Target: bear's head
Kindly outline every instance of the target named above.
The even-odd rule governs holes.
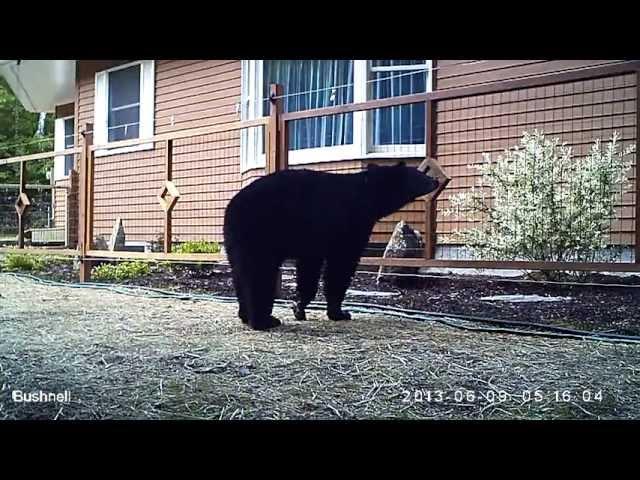
[[[373,164],[369,164],[365,173],[367,185],[369,186],[370,200],[377,218],[381,218],[398,210],[408,203],[437,189],[439,185],[439,181],[416,168],[407,166],[403,161],[391,166],[380,166]]]

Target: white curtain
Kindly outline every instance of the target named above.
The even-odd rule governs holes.
[[[263,98],[267,99],[269,95],[269,84],[276,83],[285,85],[284,111],[291,112],[353,103],[353,61],[349,60],[265,60],[263,76]],[[353,144],[353,114],[349,113],[290,122],[289,148],[293,150]],[[264,113],[269,114],[269,101],[265,100]]]
[[[418,104],[405,105],[373,110],[373,145],[423,144],[425,140],[425,106],[423,102]],[[426,88],[427,74],[425,70],[416,70],[406,69],[413,65],[419,66],[425,64],[425,60],[373,60],[372,65],[373,70],[377,67],[397,68],[397,70],[371,72],[371,99],[379,99],[425,92]]]

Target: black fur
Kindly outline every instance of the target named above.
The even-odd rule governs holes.
[[[376,222],[417,198],[437,189],[438,181],[402,162],[393,166],[371,166],[365,171],[354,174],[335,174],[305,170],[287,170],[258,179],[240,191],[230,202],[225,212],[224,235],[225,247],[233,272],[233,280],[240,306],[239,315],[243,322],[257,330],[265,330],[280,324],[279,320],[271,316],[278,270],[285,259],[294,259],[297,263],[298,298],[294,313],[298,320],[305,320],[305,308],[316,295],[322,268],[324,264],[324,287],[328,305],[327,314],[331,320],[344,320],[350,318],[348,313],[342,311],[341,306],[360,258]]]

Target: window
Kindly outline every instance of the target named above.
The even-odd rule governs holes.
[[[74,121],[73,117],[64,120],[64,148],[69,149],[74,147]],[[74,154],[69,154],[64,157],[65,162],[64,165],[64,175],[68,176],[70,172],[73,167],[74,161]]]
[[[55,120],[54,129],[54,150],[59,151],[71,148],[75,145],[74,141],[75,137],[74,130],[74,117],[67,117],[61,118]],[[74,154],[63,155],[56,157],[54,161],[54,180],[59,180],[67,177],[74,166]]]
[[[275,83],[286,85],[286,96],[283,100],[284,111],[289,112],[334,106],[353,102],[353,60],[320,60],[286,61],[278,60],[276,61],[263,61],[263,81],[262,98],[264,99],[263,112],[269,113],[269,86]],[[291,151],[309,148],[331,147],[353,143],[353,113],[329,116],[291,122],[289,143]]]
[[[425,104],[421,103],[374,110],[371,116],[371,127],[372,131],[371,142],[374,151],[394,151],[383,147],[425,144]],[[427,65],[425,60],[373,60],[370,66],[370,99],[379,99],[427,92]]]
[[[269,86],[278,83],[284,85],[283,109],[288,112],[325,107],[430,91],[430,60],[256,60],[243,62],[242,74],[242,119],[254,119],[269,114]],[[289,122],[289,162],[293,164],[360,158],[384,154],[388,156],[424,156],[425,132],[425,104],[399,106],[365,112],[358,112]],[[241,146],[241,169],[245,170],[265,165],[263,139],[261,129],[250,129],[256,132],[245,132]]]
[[[99,145],[126,140],[153,136],[154,125],[154,61],[139,61],[96,73],[96,86],[94,118],[94,143]],[[109,154],[153,148],[153,143],[122,148],[96,151],[97,155]]]
[[[140,64],[127,68],[115,71],[109,74],[108,79],[108,112],[107,133],[109,142],[125,140],[135,138],[139,138],[140,112]]]

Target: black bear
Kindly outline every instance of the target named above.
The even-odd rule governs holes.
[[[280,321],[272,315],[278,269],[285,259],[292,259],[297,261],[297,301],[293,311],[297,320],[305,320],[305,307],[315,298],[324,263],[324,291],[327,302],[327,316],[333,320],[346,320],[351,317],[341,309],[345,295],[375,223],[410,202],[437,189],[439,182],[417,168],[410,167],[402,162],[392,166],[370,166],[364,171],[353,174],[336,174],[306,170],[285,170],[260,178],[238,192],[226,207],[224,225],[224,244],[232,271],[234,285],[239,303],[239,318],[253,329],[264,330],[280,325]]]

